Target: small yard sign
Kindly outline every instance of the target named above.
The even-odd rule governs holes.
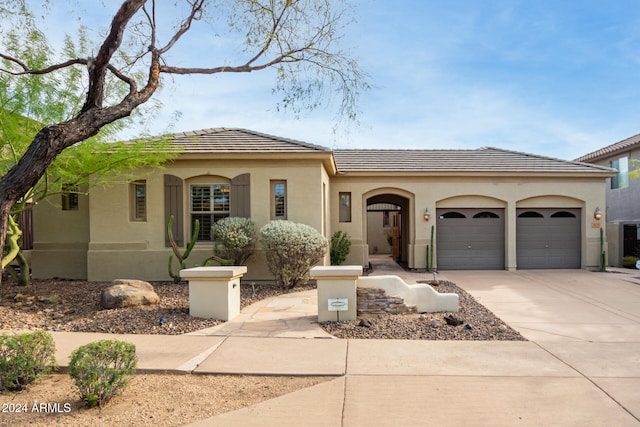
[[[348,311],[348,299],[346,298],[335,298],[331,299],[328,299],[328,311]]]

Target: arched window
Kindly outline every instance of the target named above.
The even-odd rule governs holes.
[[[551,215],[552,218],[574,218],[577,216],[576,215],[570,212],[564,211],[558,211]]]
[[[523,218],[541,218],[544,216],[540,213],[535,211],[527,211],[518,215],[518,217]]]
[[[499,218],[499,216],[495,213],[487,211],[482,211],[484,212],[480,212],[474,215],[473,218]]]
[[[465,218],[467,217],[463,214],[459,212],[451,211],[453,212],[448,212],[441,215],[440,214],[440,219],[456,219]]]

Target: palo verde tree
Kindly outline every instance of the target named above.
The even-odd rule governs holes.
[[[282,95],[281,105],[289,110],[311,109],[336,94],[338,98],[338,116],[355,119],[358,94],[368,86],[357,64],[348,54],[336,47],[347,18],[347,5],[340,0],[176,0],[168,13],[166,3],[153,0],[124,0],[115,13],[103,38],[88,50],[96,53],[89,57],[49,58],[41,64],[33,65],[5,51],[0,51],[0,72],[12,76],[56,74],[68,68],[83,69],[86,92],[82,105],[70,119],[46,125],[35,136],[22,157],[0,180],[0,248],[4,245],[9,217],[14,206],[37,183],[54,160],[66,149],[97,134],[106,126],[130,116],[132,112],[150,100],[158,89],[163,76],[196,74],[247,73],[269,69],[276,69],[275,91]],[[221,58],[200,58],[203,63],[190,66],[172,65],[170,52],[188,48],[188,35],[193,25],[210,24],[215,34],[242,34],[244,43],[233,57],[243,58],[231,65]],[[0,0],[0,14],[13,16],[11,24],[23,25],[28,12],[27,0]],[[109,91],[114,85],[125,85],[126,93],[114,101]],[[174,17],[182,13],[176,25],[167,21],[167,16]]]
[[[103,143],[116,131],[126,124],[127,119],[105,126],[99,134],[62,152],[52,163],[38,182],[13,206],[9,224],[7,244],[1,260],[3,268],[16,259],[20,269],[19,277],[10,269],[19,284],[26,285],[30,282],[29,266],[20,249],[19,242],[21,231],[17,224],[20,214],[47,197],[77,188],[85,192],[94,186],[101,186],[117,180],[129,180],[133,171],[142,168],[154,168],[174,157],[175,153],[162,149],[165,144],[161,142],[154,145],[155,150],[149,150],[148,143],[142,141],[122,143]],[[83,76],[77,69],[68,68],[55,75],[27,75],[16,77],[0,73],[0,176],[6,174],[22,157],[36,134],[43,127],[42,123],[60,122],[72,117],[82,103],[84,91],[82,86]],[[34,65],[42,65],[46,59],[54,55],[44,35],[31,25],[30,38],[22,37],[14,31],[3,31],[3,47],[12,55],[26,58],[25,62]],[[63,49],[68,56],[75,57],[86,45],[85,28],[80,28],[77,45],[67,37]],[[116,87],[113,92],[123,92]]]

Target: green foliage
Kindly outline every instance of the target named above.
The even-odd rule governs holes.
[[[186,261],[197,241],[200,227],[199,219],[194,221],[192,236],[185,249],[184,253],[181,253],[175,240],[173,235],[172,228],[174,217],[172,214],[168,220],[167,229],[168,238],[173,251],[179,263],[181,270],[186,268]],[[173,273],[173,255],[169,255],[168,270],[169,274],[173,279],[175,283],[179,283],[181,279],[179,273]]]
[[[253,253],[255,247],[256,231],[255,223],[250,218],[236,217],[227,217],[216,222],[212,228],[212,236],[216,243],[214,254],[217,257],[228,260],[232,260],[232,265],[245,265],[247,260]]]
[[[69,375],[75,380],[75,384],[78,388],[82,399],[88,407],[101,406],[117,394],[124,390],[129,381],[129,376],[135,373],[137,362],[135,345],[117,340],[103,340],[90,343],[79,348],[72,353],[69,365]]]
[[[28,385],[51,370],[55,369],[55,344],[51,335],[43,331],[35,331],[37,332],[12,335],[0,335],[0,390],[18,391],[23,389]]]
[[[628,256],[624,256],[622,259],[622,263],[623,267],[628,268],[636,268],[636,263],[640,258],[636,256],[632,256],[630,255]]]
[[[342,231],[337,231],[332,235],[331,242],[330,255],[331,265],[340,265],[345,261],[348,254],[350,250],[351,242],[347,233]]]
[[[277,284],[286,289],[292,289],[297,285],[306,283],[309,279],[309,271],[311,267],[319,262],[324,257],[328,244],[327,239],[314,228],[304,224],[278,220],[266,224],[260,231],[260,239],[271,273],[275,276]]]

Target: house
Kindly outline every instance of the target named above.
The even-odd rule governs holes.
[[[181,149],[179,156],[163,169],[140,171],[138,179],[91,190],[91,194],[39,204],[34,211],[33,275],[37,278],[63,277],[99,281],[123,277],[157,280],[169,280],[167,262],[171,251],[167,237],[168,218],[174,215],[173,234],[182,246],[190,238],[194,219],[201,223],[198,241],[188,260],[189,267],[211,255],[213,246],[209,232],[212,222],[226,216],[250,216],[259,228],[271,220],[289,220],[311,225],[328,238],[339,229],[349,234],[352,244],[346,264],[368,266],[370,254],[387,252],[410,268],[466,269],[599,268],[601,220],[594,219],[594,210],[605,205],[605,182],[616,174],[611,168],[494,148],[470,150],[333,150],[312,144],[241,129],[220,128],[170,135],[175,147]],[[247,279],[258,280],[271,277],[260,250],[249,260]],[[384,233],[392,235],[390,246]]]
[[[621,266],[623,256],[640,256],[640,177],[630,177],[630,172],[640,169],[640,134],[638,134],[582,156],[575,160],[602,166],[607,166],[616,170],[617,174],[607,179],[606,186],[606,199],[607,235],[609,236],[608,255],[609,265]]]

